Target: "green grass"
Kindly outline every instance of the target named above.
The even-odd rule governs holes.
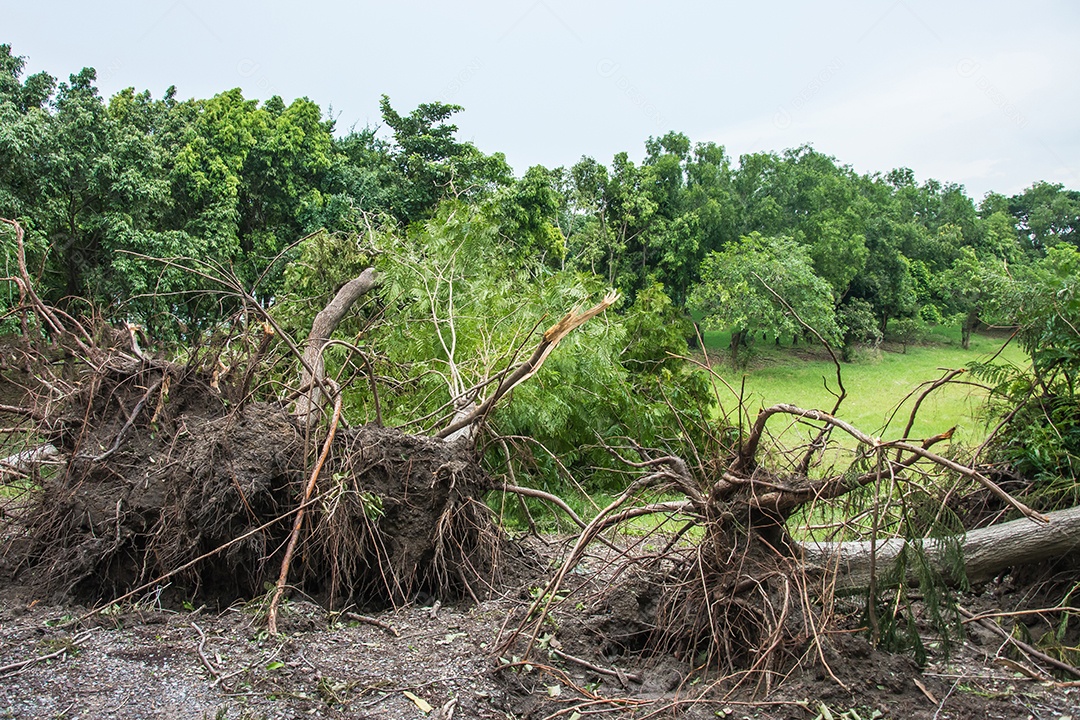
[[[970,350],[962,350],[958,329],[937,328],[919,345],[910,345],[904,354],[896,344],[852,363],[840,364],[847,397],[836,415],[866,433],[887,439],[897,439],[905,428],[913,401],[921,394],[920,384],[940,378],[947,369],[962,368],[974,361],[985,360],[998,353],[1006,337],[986,335],[973,336]],[[820,346],[775,347],[772,343],[758,343],[747,370],[733,370],[728,361],[729,333],[706,332],[703,337],[716,373],[737,392],[744,391],[745,410],[753,416],[761,408],[781,402],[830,412],[836,400],[824,386],[836,389],[836,367]],[[923,402],[910,436],[917,439],[932,436],[957,426],[952,442],[974,447],[984,439],[987,431],[981,416],[987,390],[962,383],[938,388]],[[532,498],[524,501],[542,531],[575,533],[577,528],[559,512]],[[587,522],[615,497],[600,491],[588,498],[574,492],[557,493]],[[516,498],[495,496],[488,500],[509,526],[523,530],[528,528]],[[770,430],[789,446],[801,443],[790,422],[778,417],[770,421]],[[637,518],[628,524],[631,533],[642,535],[655,531],[664,517]],[[1015,345],[1010,345],[999,355],[998,360],[1025,366],[1028,357]],[[716,384],[722,408],[733,415],[738,404],[736,396],[722,384]],[[837,431],[832,438],[849,450],[857,444],[847,434]],[[816,523],[832,519],[828,512],[820,508],[812,518]],[[670,532],[679,525],[667,523],[662,530]],[[975,381],[966,373],[957,380]]]
[[[970,350],[962,350],[958,331],[938,328],[927,343],[908,347],[906,354],[894,345],[853,363],[841,363],[842,378],[848,395],[836,415],[869,434],[892,439],[900,436],[922,383],[940,378],[947,369],[962,368],[972,361],[988,359],[1002,348],[1005,338],[985,335],[973,336]],[[705,339],[718,374],[737,392],[743,388],[746,411],[751,413],[775,403],[789,403],[802,407],[830,411],[836,401],[824,385],[837,388],[835,367],[824,351],[807,346],[775,348],[763,342],[747,370],[734,370],[727,361],[726,334],[710,333]],[[936,390],[923,402],[910,435],[914,438],[930,437],[956,426],[953,443],[977,444],[985,438],[987,429],[980,418],[987,394],[984,389],[964,384],[951,384]],[[1023,366],[1028,360],[1018,347],[1009,344],[998,359]],[[721,408],[731,413],[737,406],[737,398],[722,384],[719,389]],[[971,382],[976,381],[966,372],[956,380]]]

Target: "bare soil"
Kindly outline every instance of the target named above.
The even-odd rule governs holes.
[[[582,602],[565,601],[545,629],[540,649],[524,664],[497,651],[501,630],[522,618],[547,569],[528,562],[536,573],[510,579],[502,592],[480,602],[445,606],[433,597],[420,597],[402,608],[366,615],[331,611],[297,596],[282,609],[279,636],[267,635],[263,599],[224,608],[165,609],[158,592],[85,618],[87,607],[74,603],[46,604],[32,590],[4,575],[0,589],[0,718],[301,718],[571,718],[817,718],[827,709],[833,718],[981,718],[1067,718],[1080,711],[1080,688],[1030,681],[999,659],[1000,639],[976,628],[948,662],[937,659],[920,671],[908,657],[876,651],[857,633],[836,634],[827,640],[827,667],[788,677],[770,692],[717,680],[693,664],[668,655],[650,656],[628,650],[618,637],[633,637],[643,600],[633,593],[582,595]],[[535,552],[555,559],[564,547],[532,541]],[[968,600],[973,608],[999,602],[988,593]],[[585,569],[604,561],[587,558]],[[581,659],[608,673],[583,666]]]

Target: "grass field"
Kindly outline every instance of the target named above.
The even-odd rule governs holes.
[[[853,363],[842,363],[841,370],[847,396],[837,415],[865,432],[886,438],[897,438],[903,430],[921,383],[936,380],[948,369],[962,368],[972,361],[988,359],[1000,350],[1006,338],[998,336],[974,335],[969,350],[961,349],[959,330],[939,329],[922,344],[908,347],[906,354],[892,346]],[[703,338],[716,372],[737,392],[744,387],[746,409],[752,414],[762,407],[781,402],[830,411],[835,401],[823,384],[826,379],[831,389],[836,390],[836,368],[823,350],[805,346],[776,348],[763,343],[746,371],[734,370],[728,361],[727,334],[709,333]],[[911,434],[915,438],[929,437],[956,426],[953,442],[971,445],[981,442],[988,431],[980,418],[986,395],[984,389],[965,384],[951,384],[937,390],[924,401]],[[1027,363],[1027,357],[1017,346],[1009,344],[998,359],[1020,365]],[[720,386],[721,405],[728,411],[737,406],[736,398],[727,388]],[[966,374],[956,380],[974,382],[973,378]]]
[[[961,348],[958,329],[939,328],[921,344],[909,346],[904,354],[899,346],[888,346],[853,363],[840,364],[847,397],[836,415],[869,434],[887,439],[898,439],[905,428],[912,404],[921,392],[920,384],[940,378],[947,370],[965,367],[973,361],[986,360],[1000,351],[999,360],[1022,366],[1028,362],[1025,353],[1013,344],[1001,349],[1007,337],[975,334],[969,350]],[[768,343],[759,343],[746,371],[733,369],[729,362],[728,334],[712,332],[703,337],[714,371],[736,392],[744,391],[746,411],[752,415],[765,406],[785,402],[805,408],[832,410],[835,399],[824,386],[836,389],[836,368],[823,349],[804,345],[776,347]],[[924,401],[910,436],[922,439],[956,427],[952,442],[970,447],[981,443],[988,431],[981,417],[987,393],[983,388],[958,383],[939,388]],[[561,495],[586,521],[615,497],[599,491],[588,497],[565,491]],[[529,500],[527,504],[544,529],[572,532],[576,529],[557,512],[554,516],[539,501]],[[770,421],[770,430],[790,447],[805,441],[785,430],[784,419],[778,417]],[[664,518],[640,518],[630,523],[630,533],[649,534]],[[723,409],[733,413],[738,404],[736,397],[723,383],[717,382],[718,395]],[[850,450],[857,443],[843,432],[835,432],[832,439]],[[516,517],[513,506],[506,518],[511,526],[525,528],[523,518]],[[813,519],[818,523],[832,518],[819,512]],[[966,373],[957,380],[973,381]],[[834,460],[847,453],[838,450]],[[944,451],[944,444],[934,449]],[[889,416],[894,417],[886,429]]]

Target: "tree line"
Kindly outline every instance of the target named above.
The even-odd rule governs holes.
[[[230,268],[266,303],[280,293],[285,267],[299,253],[293,242],[317,229],[355,231],[365,215],[384,215],[403,228],[432,218],[447,199],[483,207],[485,216],[520,254],[530,255],[553,267],[593,273],[631,298],[658,283],[675,304],[736,330],[735,339],[792,334],[794,327],[754,279],[761,278],[834,338],[873,339],[895,320],[958,321],[967,335],[978,323],[989,278],[1038,262],[1056,245],[1080,247],[1080,192],[1042,181],[1011,197],[991,192],[976,204],[960,185],[928,180],[920,184],[908,168],[863,176],[807,145],[777,153],[747,153],[734,162],[722,146],[673,132],[647,140],[640,165],[621,152],[607,165],[587,157],[569,168],[533,167],[517,178],[501,153],[486,154],[456,137],[455,106],[434,101],[403,115],[382,98],[382,126],[339,133],[317,105],[304,97],[287,104],[278,96],[261,103],[233,88],[208,99],[179,100],[173,87],[160,98],[129,88],[105,100],[95,86],[95,70],[86,67],[62,83],[44,72],[24,77],[25,60],[0,44],[0,207],[23,220],[42,271],[42,287],[48,299],[83,298],[105,308],[131,297],[123,312],[152,324],[155,307],[150,295],[189,290],[178,273],[147,272],[140,256],[205,258]],[[188,327],[212,322],[219,310],[180,296],[166,311]]]

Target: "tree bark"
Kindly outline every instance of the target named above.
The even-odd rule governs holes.
[[[971,531],[958,538],[967,580],[972,583],[987,581],[1005,569],[1064,555],[1080,548],[1080,506],[1069,509],[1048,513],[1049,523],[1044,524],[1028,519],[1021,519]],[[835,572],[837,592],[855,592],[869,588],[872,562],[871,542],[805,543],[802,547],[807,564]],[[879,588],[908,541],[901,539],[880,540],[876,545],[875,582]],[[958,584],[964,579],[952,575],[946,555],[947,542],[925,538],[922,547],[931,566],[951,583]],[[913,569],[909,568],[905,582],[916,585],[918,579]]]
[[[21,451],[0,459],[0,478],[9,473],[22,474],[60,455],[59,451],[53,444],[49,443],[35,448]]]
[[[295,415],[301,423],[310,427],[318,419],[320,406],[323,400],[322,383],[325,372],[322,352],[331,335],[357,300],[374,288],[378,281],[377,272],[372,268],[367,268],[357,277],[345,284],[338,292],[333,299],[314,319],[304,352],[301,383],[304,393],[297,402]]]

